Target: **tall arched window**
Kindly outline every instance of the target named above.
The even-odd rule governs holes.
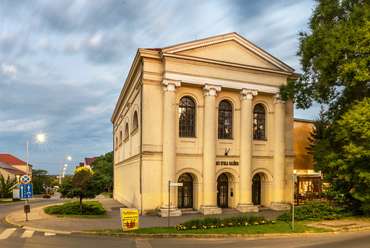
[[[138,118],[137,111],[134,112],[133,121],[133,127],[132,127],[134,131],[137,127],[138,129]]]
[[[125,128],[125,139],[129,137],[129,125],[130,124],[126,123]]]
[[[224,100],[220,102],[218,110],[218,138],[221,139],[232,139],[232,107],[231,105],[228,101]]]
[[[180,99],[179,106],[179,137],[195,137],[195,104],[193,100],[188,97],[184,97]]]
[[[256,104],[253,111],[253,139],[256,140],[265,140],[265,108],[260,104]]]

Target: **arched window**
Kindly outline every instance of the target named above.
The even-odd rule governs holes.
[[[133,129],[134,131],[137,127],[138,129],[138,120],[137,111],[134,112],[133,121]]]
[[[184,97],[180,99],[179,106],[179,137],[195,137],[195,104],[193,100],[188,97]]]
[[[128,123],[126,123],[125,130],[125,139],[129,137],[129,127]]]
[[[228,101],[224,100],[220,102],[218,110],[218,138],[221,139],[232,139],[232,107],[231,105]]]
[[[256,104],[253,111],[253,139],[256,140],[265,140],[265,108],[260,104]]]

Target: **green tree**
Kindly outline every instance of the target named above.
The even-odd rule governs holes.
[[[344,114],[340,120],[328,128],[331,132],[335,131],[335,135],[330,138],[319,141],[313,149],[316,164],[314,170],[321,170],[325,176],[324,179],[331,184],[327,193],[329,197],[346,206],[351,208],[355,211],[361,210],[363,213],[370,214],[370,166],[369,168],[370,154],[370,98],[365,98],[364,100],[355,104]]]
[[[297,53],[300,58],[303,73],[300,78],[280,87],[280,92],[283,99],[295,99],[296,107],[305,109],[310,107],[314,101],[320,104],[327,104],[328,108],[325,114],[330,125],[324,129],[319,140],[311,136],[312,140],[311,147],[315,162],[315,170],[322,170],[325,182],[330,183],[330,187],[326,188],[326,196],[351,209],[355,212],[369,212],[370,208],[366,194],[370,195],[365,184],[368,180],[369,170],[368,166],[364,166],[363,161],[368,160],[363,143],[366,138],[366,131],[360,126],[366,126],[362,119],[354,120],[353,112],[359,111],[361,104],[367,104],[370,93],[370,0],[316,0],[316,5],[309,22],[309,32],[299,32],[299,49]],[[349,128],[355,132],[350,133]],[[361,136],[357,131],[361,130]],[[360,150],[363,154],[359,154]]]
[[[106,153],[103,157],[103,155],[96,158],[95,159],[91,164],[92,169],[94,172],[98,172],[103,175],[106,187],[107,188],[109,192],[111,192],[113,187],[113,151]]]
[[[329,126],[329,122],[325,116],[325,111],[323,107],[322,105],[319,114],[319,118],[314,120],[313,126],[309,136],[308,139],[310,142],[309,146],[305,148],[308,150],[308,154],[313,154],[313,149],[317,143],[319,141],[324,139],[325,138],[324,133],[328,126]]]
[[[297,54],[300,58],[303,74],[298,80],[288,83],[288,85],[281,86],[280,91],[284,99],[295,99],[296,106],[305,109],[310,107],[313,101],[323,104],[329,104],[329,109],[328,113],[339,116],[343,114],[348,106],[356,101],[370,96],[370,89],[369,85],[370,77],[369,69],[370,65],[370,0],[316,0],[317,4],[315,9],[309,21],[309,32],[300,32],[299,45],[299,50]]]
[[[33,170],[32,171],[32,176],[33,190],[35,194],[38,194],[45,193],[44,185],[49,187],[54,179],[50,176],[48,175],[48,171],[41,169],[35,169]]]
[[[71,198],[78,197],[80,202],[80,210],[82,215],[82,205],[83,207],[82,201],[84,198],[91,199],[98,195],[104,191],[104,181],[102,175],[99,173],[95,173],[89,169],[85,167],[80,167],[74,171],[73,177],[65,178],[60,186],[59,192],[61,193],[61,198]]]
[[[3,175],[0,172],[0,190],[1,202],[6,195],[10,193],[12,189],[16,186],[18,182],[16,178],[11,179],[8,174],[8,176],[6,180]]]

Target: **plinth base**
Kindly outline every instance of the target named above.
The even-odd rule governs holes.
[[[291,205],[287,203],[283,202],[271,202],[270,207],[271,210],[280,211],[289,210],[291,209]]]
[[[199,208],[199,212],[203,214],[203,215],[207,215],[220,214],[222,213],[222,209],[220,208],[216,205],[201,205],[200,210]]]
[[[182,214],[181,210],[180,210],[176,207],[172,206],[170,207],[170,211],[169,210],[168,212],[168,207],[166,206],[164,206],[160,208],[159,213],[161,216],[162,217],[168,217],[169,212],[170,212],[170,216],[170,217],[174,216],[174,217],[178,216],[182,216]]]
[[[250,212],[257,212],[259,211],[257,206],[253,205],[252,203],[248,204],[243,204],[239,203],[236,209],[241,212],[243,213]]]

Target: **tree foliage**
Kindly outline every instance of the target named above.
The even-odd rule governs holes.
[[[45,193],[44,185],[47,186],[51,186],[51,184],[54,179],[50,176],[48,175],[48,171],[41,169],[34,169],[33,171],[32,169],[32,174],[33,192],[36,194],[40,194]]]
[[[303,74],[299,79],[281,87],[281,93],[284,99],[295,98],[296,107],[305,109],[310,107],[313,101],[323,104],[329,104],[330,108],[329,113],[335,115],[339,115],[343,114],[348,106],[355,101],[370,96],[370,75],[369,71],[370,65],[370,9],[369,0],[316,0],[317,5],[309,21],[309,28],[310,32],[300,32],[298,57],[300,55]]]
[[[1,201],[5,196],[11,192],[11,191],[17,184],[18,183],[16,178],[11,179],[9,175],[8,174],[7,180],[0,172],[0,193]]]
[[[369,182],[370,178],[369,161],[370,140],[368,138],[370,120],[366,111],[369,112],[370,78],[370,0],[316,0],[316,6],[309,21],[309,32],[299,32],[299,49],[297,53],[300,58],[303,73],[300,78],[280,87],[280,92],[284,100],[295,98],[296,107],[305,109],[310,107],[314,101],[320,104],[327,104],[328,108],[325,114],[330,125],[326,128],[319,123],[321,127],[311,134],[311,149],[315,162],[315,170],[321,170],[325,181],[331,185],[325,189],[326,196],[331,199],[357,213],[361,212],[370,213],[370,199]]]
[[[329,122],[326,117],[325,115],[325,111],[323,107],[322,105],[319,114],[319,118],[314,120],[312,130],[310,133],[310,137],[308,137],[308,139],[310,142],[309,146],[305,148],[308,150],[308,154],[313,154],[313,149],[317,143],[319,141],[324,139],[324,133],[328,126],[329,126]]]
[[[334,199],[338,202],[351,207],[355,210],[361,210],[365,213],[370,214],[370,166],[369,168],[370,154],[370,98],[366,98],[354,105],[343,115],[341,119],[328,128],[328,135],[335,132],[335,135],[331,135],[324,140],[318,142],[314,148],[315,170],[321,170],[325,175],[325,180],[331,184],[331,188],[328,189],[328,196]]]
[[[95,159],[90,165],[91,166],[93,171],[99,173],[103,175],[106,188],[108,188],[108,191],[111,191],[113,187],[113,151],[106,153],[103,157],[103,155],[96,158]]]
[[[79,198],[80,204],[80,208],[81,214],[83,208],[82,201],[84,198],[91,199],[103,192],[104,188],[104,183],[103,176],[99,173],[95,173],[89,169],[85,167],[80,167],[74,171],[74,175],[70,178],[66,178],[62,183],[59,190],[62,198],[72,198],[76,197]]]

